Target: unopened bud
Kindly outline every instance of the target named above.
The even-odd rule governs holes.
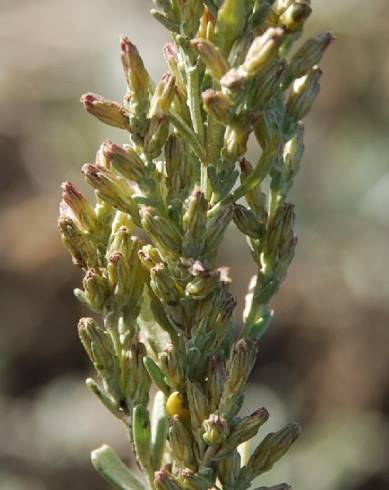
[[[209,445],[214,446],[218,446],[222,444],[228,435],[229,429],[227,421],[222,417],[217,414],[211,414],[208,419],[203,422],[203,427],[204,431],[203,438],[205,442]]]
[[[187,380],[186,389],[189,407],[189,413],[190,413],[192,429],[196,432],[198,432],[202,426],[203,421],[207,419],[209,415],[209,410],[208,401],[199,384]]]
[[[85,198],[76,188],[71,182],[64,182],[61,187],[63,192],[62,195],[63,202],[61,205],[62,214],[65,214],[64,209],[66,205],[71,212],[71,217],[74,217],[78,224],[86,231],[91,232],[95,232],[97,222],[95,213],[94,211]]]
[[[179,301],[179,297],[178,292],[173,279],[164,264],[161,263],[151,268],[150,273],[151,280],[150,281],[150,285],[156,295],[162,303],[171,306],[177,306]]]
[[[95,269],[89,269],[85,275],[83,282],[83,286],[85,290],[85,297],[89,306],[94,310],[92,311],[101,312],[103,308],[109,294],[109,287],[106,278],[99,274],[97,272]]]
[[[185,257],[196,257],[202,254],[204,247],[204,231],[207,220],[208,203],[203,193],[196,187],[186,202],[186,210],[183,216],[183,228],[184,232],[182,252]]]
[[[211,253],[216,250],[223,237],[226,230],[232,218],[233,210],[231,206],[225,206],[214,216],[209,220],[205,231],[206,251],[207,253]]]
[[[158,264],[161,263],[162,259],[157,249],[151,245],[149,244],[142,247],[138,254],[141,261],[145,268],[149,271]]]
[[[212,411],[216,411],[218,408],[220,400],[224,387],[226,379],[226,375],[224,363],[220,360],[215,357],[211,357],[209,361],[208,368],[208,375],[206,387],[206,393],[210,408]]]
[[[153,208],[144,206],[142,207],[140,212],[142,225],[148,236],[160,246],[170,252],[180,253],[182,239],[179,231],[174,224],[174,223],[159,215],[157,213]]]
[[[209,89],[202,93],[202,99],[205,110],[210,114],[216,117],[217,120],[225,124],[231,122],[234,116],[233,107],[232,101],[226,95],[219,91]]]
[[[165,376],[167,384],[174,389],[178,390],[182,388],[184,381],[184,368],[182,364],[182,360],[177,352],[177,350],[173,345],[169,344],[159,355],[160,366]],[[185,417],[188,413],[184,403],[184,399],[179,391],[176,391],[175,397],[168,400],[166,408],[169,415],[172,415],[176,414]]]
[[[141,159],[138,155],[132,148],[128,147],[125,149],[120,146],[115,144],[110,141],[106,141],[103,146],[103,151],[104,155],[108,160],[116,171],[124,177],[137,183],[141,184],[146,177],[146,169]]]
[[[208,41],[203,39],[195,39],[191,41],[191,45],[197,50],[209,73],[215,80],[219,81],[223,76],[230,68],[228,63],[224,56],[221,52],[215,45]]]
[[[266,204],[267,206],[266,195],[261,190],[259,185],[257,185],[246,191],[245,197],[252,210],[254,210],[257,215],[261,216],[261,220],[266,221]],[[240,160],[241,179],[241,183],[244,183],[245,181],[253,171],[253,166],[245,159]]]
[[[249,49],[242,68],[247,75],[251,77],[256,76],[276,55],[279,47],[285,36],[285,31],[280,28],[269,28],[265,33],[255,39]]]
[[[287,113],[296,121],[302,120],[310,110],[320,90],[320,79],[323,72],[315,65],[309,72],[308,74],[303,77],[296,79],[292,87],[292,91],[287,101]]]
[[[212,481],[205,476],[201,474],[194,472],[188,468],[184,468],[180,473],[179,479],[181,487],[185,490],[206,490],[212,487]]]
[[[265,230],[265,224],[259,220],[256,214],[252,211],[246,208],[242,205],[236,204],[234,207],[234,213],[233,218],[234,222],[240,231],[246,235],[250,236],[251,238],[258,239],[262,237]]]
[[[82,95],[81,101],[85,109],[91,114],[106,124],[111,126],[130,131],[129,113],[125,108],[116,102],[108,100],[101,96],[91,93]]]
[[[289,65],[288,74],[289,80],[290,80],[304,76],[311,68],[319,63],[322,57],[324,52],[335,38],[331,33],[328,32],[322,33],[307,41],[296,53],[292,58]]]
[[[169,133],[169,116],[161,113],[156,115],[151,119],[150,124],[144,136],[144,151],[148,158],[153,159],[159,156],[166,141]]]
[[[225,456],[222,460],[217,462],[217,472],[218,478],[223,486],[227,488],[238,488],[236,484],[239,474],[241,467],[241,458],[239,452],[235,450],[232,454]]]
[[[161,470],[154,473],[154,483],[156,490],[181,490],[180,486],[173,475],[164,470]]]
[[[58,227],[63,244],[70,254],[72,256],[73,262],[83,269],[98,267],[97,251],[87,237],[80,230],[72,219],[61,215],[58,220]]]
[[[302,28],[304,21],[308,18],[312,11],[312,9],[309,4],[309,0],[297,0],[289,6],[279,18],[279,22],[289,31],[295,31]]]
[[[181,466],[186,466],[193,469],[195,468],[195,461],[192,447],[193,445],[193,441],[191,435],[186,428],[180,417],[176,415],[170,419],[169,440],[174,460],[178,462]]]
[[[240,0],[224,0],[218,12],[215,30],[216,45],[227,55],[228,55],[234,42],[240,37],[244,30],[246,25],[248,13],[248,2],[243,2]]]
[[[175,93],[175,78],[169,73],[165,73],[155,89],[150,105],[149,118],[151,118],[156,115],[167,114],[170,106],[173,100]]]

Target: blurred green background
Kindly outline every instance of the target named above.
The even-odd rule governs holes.
[[[266,428],[271,429],[293,418],[301,422],[305,432],[286,458],[262,480],[263,484],[289,481],[296,490],[389,490],[389,268],[388,264],[389,224],[389,0],[313,0],[314,13],[306,28],[306,35],[329,29],[338,36],[323,62],[322,90],[314,110],[306,122],[306,152],[303,167],[292,196],[297,205],[299,246],[287,280],[274,303],[276,318],[261,347],[245,410],[265,405],[273,415]],[[56,229],[60,182],[68,178],[87,190],[79,171],[81,164],[93,160],[98,144],[107,137],[122,143],[124,136],[89,117],[78,103],[80,93],[93,91],[119,101],[124,90],[118,47],[119,35],[126,34],[137,44],[155,80],[164,72],[161,47],[167,39],[164,30],[149,17],[150,0],[0,0],[0,284],[1,339],[0,346],[0,488],[6,490],[107,489],[89,463],[89,451],[104,442],[114,445],[127,461],[131,460],[122,428],[85,389],[82,381],[90,368],[78,341],[75,327],[79,316],[87,314],[71,295],[81,278],[60,243]],[[235,294],[239,300],[238,322],[247,283],[254,269],[243,239],[231,228],[223,246],[221,262],[231,266]]]

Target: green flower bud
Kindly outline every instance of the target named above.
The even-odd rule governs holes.
[[[208,373],[206,387],[206,393],[210,408],[213,412],[217,410],[219,406],[220,401],[226,379],[226,375],[224,363],[220,360],[213,356],[210,359],[208,365]]]
[[[320,62],[324,52],[335,38],[331,33],[327,32],[326,33],[322,33],[304,43],[303,45],[292,58],[289,65],[288,74],[288,80],[299,78],[303,76],[316,65]]]
[[[176,348],[171,344],[167,345],[164,350],[164,351],[159,354],[160,367],[165,376],[165,380],[168,385],[177,391],[181,391],[181,389],[184,384],[184,380],[185,378],[184,373],[183,360],[180,358]]]
[[[268,28],[265,33],[255,39],[249,49],[242,67],[242,71],[250,77],[256,76],[259,73],[276,57],[278,49],[285,36],[285,31],[280,28]]]
[[[139,222],[138,209],[132,198],[132,193],[130,188],[125,181],[106,168],[99,165],[86,164],[82,167],[82,171],[88,183],[97,191],[99,196],[113,206],[121,211],[129,213],[135,222]]]
[[[108,100],[101,96],[91,93],[83,94],[80,99],[85,109],[91,114],[106,124],[111,126],[130,131],[131,129],[129,118],[129,114],[127,110],[116,102]]]
[[[193,441],[191,435],[186,428],[179,416],[176,415],[170,418],[169,439],[171,449],[174,460],[181,466],[193,469],[195,468],[195,460],[192,447],[193,445]]]
[[[177,306],[179,302],[179,295],[174,281],[171,275],[164,264],[160,263],[155,266],[151,268],[150,273],[151,280],[150,285],[156,295],[162,303],[171,306]]]
[[[83,286],[85,290],[85,298],[88,304],[92,310],[97,312],[101,312],[110,293],[108,283],[106,278],[99,274],[97,272],[95,269],[89,269],[86,273],[83,282]]]
[[[259,239],[263,236],[265,229],[265,223],[259,220],[255,212],[248,209],[241,205],[236,204],[238,205],[234,205],[234,211],[233,218],[234,222],[240,231],[245,234],[255,239]]]
[[[141,250],[139,251],[138,255],[144,267],[149,271],[158,264],[161,263],[162,259],[157,249],[151,245],[149,244],[144,246],[143,246]]]
[[[292,87],[292,91],[287,101],[287,113],[293,120],[298,121],[304,118],[311,108],[320,90],[320,80],[322,72],[316,65],[305,76],[295,80]]]
[[[193,272],[195,275],[194,279],[188,283],[185,290],[186,296],[196,300],[201,300],[207,298],[215,289],[219,287],[220,281],[220,275],[218,271],[209,271],[205,270],[201,264],[197,262],[194,266],[194,270]]]
[[[294,178],[299,170],[301,160],[303,156],[304,150],[304,127],[301,121],[298,125],[296,134],[285,144],[283,153],[284,169],[284,176],[286,188],[285,193],[287,192],[293,183]]]
[[[309,0],[297,0],[289,6],[283,13],[279,18],[280,24],[288,30],[292,32],[301,29],[304,22],[308,18],[312,11],[312,10],[309,4]]]
[[[147,406],[149,399],[149,395],[151,380],[147,370],[144,365],[143,360],[147,353],[145,345],[135,337],[132,341],[128,349],[123,352],[123,371],[125,375],[125,380],[124,393],[131,401],[132,406],[139,404]]]
[[[188,400],[192,429],[194,434],[198,433],[201,429],[203,421],[207,419],[209,415],[209,408],[208,401],[199,384],[192,382],[188,380],[186,383],[186,391]]]
[[[217,120],[225,124],[229,124],[233,120],[234,114],[232,101],[226,95],[219,91],[209,89],[202,93],[202,99],[204,108],[208,113],[213,115]]]
[[[263,74],[258,81],[254,97],[254,106],[261,109],[267,105],[280,92],[285,74],[287,70],[287,63],[282,59],[281,61],[272,63],[267,69],[265,69]]]
[[[216,44],[227,56],[230,51],[233,44],[241,35],[245,29],[248,13],[247,2],[242,0],[224,0],[218,12],[215,31]]]
[[[66,181],[61,186],[63,193],[62,192],[61,212],[65,215],[70,215],[69,217],[74,218],[78,225],[85,231],[92,233],[96,231],[97,221],[95,213],[93,209],[85,198],[76,188],[72,183]]]
[[[231,206],[225,206],[220,209],[208,222],[205,232],[205,238],[206,244],[205,249],[208,254],[213,253],[217,248],[223,237],[224,233],[232,218],[233,210]]]
[[[120,211],[116,211],[113,219],[112,222],[111,231],[112,229],[112,235],[114,235],[118,232],[120,228],[124,228],[126,229],[128,233],[132,233],[134,231],[135,227],[134,223],[130,216],[126,213],[124,213]]]
[[[65,216],[60,216],[58,219],[58,227],[63,244],[70,254],[75,264],[84,269],[93,268],[98,267],[97,251],[89,240],[76,225],[74,221],[70,218]]]
[[[257,185],[246,191],[245,197],[250,207],[257,215],[261,217],[261,221],[265,221],[267,216],[266,215],[266,196],[261,190],[259,185]],[[241,180],[242,185],[253,171],[253,166],[245,159],[240,160]]]
[[[147,173],[146,168],[143,162],[136,152],[131,148],[127,146],[125,149],[115,144],[110,141],[106,141],[103,145],[103,151],[104,155],[112,165],[113,169],[127,179],[131,180],[141,185],[147,177]]]
[[[185,467],[180,473],[179,482],[180,480],[180,486],[185,490],[208,490],[212,485],[212,481],[204,476],[200,474],[195,473],[189,469]]]
[[[252,128],[252,116],[248,113],[241,113],[235,118],[227,128],[224,140],[224,151],[226,158],[233,162],[243,156],[247,151],[247,144]]]
[[[182,240],[179,230],[176,227],[173,222],[169,221],[165,218],[157,214],[156,210],[150,207],[142,206],[140,212],[142,227],[154,242],[162,248],[171,252],[180,253]]]
[[[161,470],[154,473],[154,483],[156,490],[181,490],[180,486],[173,475],[164,470]]]
[[[165,145],[165,161],[166,183],[170,193],[171,198],[181,197],[181,193],[184,194],[186,190],[190,186],[192,171],[190,160],[183,140],[177,133],[172,133],[169,137]]]
[[[143,62],[136,47],[131,43],[127,37],[121,38],[121,55],[122,63],[129,90],[129,102],[130,120],[132,131],[138,136],[142,138],[147,128],[147,115],[149,108],[149,95],[151,83],[150,77],[144,66]]]
[[[264,472],[270,470],[277,461],[284,455],[299,436],[301,431],[299,424],[295,423],[291,423],[281,430],[275,433],[269,433],[256,449],[250,458],[247,465],[247,472],[254,478]]]
[[[204,230],[206,226],[207,217],[208,203],[203,193],[197,188],[195,188],[185,204],[186,210],[183,216],[183,226],[184,234],[183,239],[182,252],[185,257],[196,257],[202,254],[204,249]]]
[[[175,93],[175,77],[169,73],[165,73],[156,88],[153,95],[150,106],[149,117],[150,119],[157,115],[159,116],[168,113],[169,109],[174,97]]]
[[[228,435],[229,431],[229,427],[227,421],[222,417],[217,414],[211,414],[208,419],[203,422],[203,428],[204,430],[203,439],[208,445],[213,446],[218,446],[222,444]]]
[[[169,133],[169,124],[170,126],[169,117],[166,115],[161,113],[156,115],[151,119],[149,127],[146,132],[144,136],[144,151],[148,158],[153,159],[159,156],[166,141]]]
[[[228,63],[224,56],[218,48],[212,43],[204,39],[199,39],[197,38],[191,41],[191,45],[196,49],[205,65],[211,77],[218,81],[223,77],[223,76],[230,68]]]
[[[254,129],[257,140],[263,149],[267,146],[273,137],[280,132],[282,124],[278,115],[275,111],[271,110],[267,110],[260,113],[254,122]]]
[[[218,478],[223,486],[224,487],[233,489],[234,488],[238,488],[236,484],[239,474],[241,463],[241,458],[237,450],[232,453],[233,454],[228,455],[221,460],[217,462],[217,474]]]
[[[257,350],[257,342],[251,339],[241,339],[235,344],[227,363],[226,370],[228,374],[222,395],[219,409],[220,413],[228,415],[234,407],[244,388],[255,362]]]
[[[256,435],[259,429],[269,418],[269,412],[264,408],[260,408],[248,416],[241,418],[232,428],[230,434],[223,445],[218,451],[216,457],[220,459],[231,453],[241,444],[249,440]]]

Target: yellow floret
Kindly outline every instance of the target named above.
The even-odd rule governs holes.
[[[184,398],[180,392],[176,391],[171,394],[168,398],[166,404],[166,411],[167,415],[172,416],[178,415],[181,419],[185,420],[189,420],[189,413],[184,403]]]

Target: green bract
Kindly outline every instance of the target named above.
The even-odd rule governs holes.
[[[318,93],[321,70],[316,66],[333,37],[328,33],[320,34],[289,54],[311,12],[310,0],[157,0],[153,16],[171,31],[171,41],[163,49],[169,70],[155,87],[136,47],[125,37],[121,42],[121,56],[127,88],[122,105],[90,93],[80,98],[87,111],[105,123],[128,132],[130,142],[122,147],[108,141],[102,144],[93,163],[83,165],[83,174],[96,193],[96,207],[91,206],[73,184],[64,183],[59,228],[65,246],[84,273],[83,288],[75,291],[76,297],[101,317],[100,322],[87,317],[79,321],[79,336],[101,382],[87,379],[87,386],[127,429],[136,458],[145,478],[143,483],[122,463],[114,451],[106,446],[93,452],[93,465],[113,487],[121,490],[162,489],[205,489],[246,490],[255,478],[272,467],[299,435],[299,426],[293,423],[265,437],[245,464],[236,448],[249,442],[269,416],[263,407],[246,417],[239,416],[247,381],[255,361],[259,342],[273,317],[269,303],[285,277],[295,249],[294,206],[286,200],[304,153],[302,118],[308,113]],[[233,328],[233,314],[236,302],[230,291],[230,280],[225,270],[216,268],[218,246],[232,221],[246,237],[257,271],[246,297],[243,327],[240,332]],[[262,151],[253,165],[245,159],[248,139],[253,132]],[[153,384],[158,391],[150,408],[149,395]],[[284,484],[272,488],[280,490],[290,488]]]

